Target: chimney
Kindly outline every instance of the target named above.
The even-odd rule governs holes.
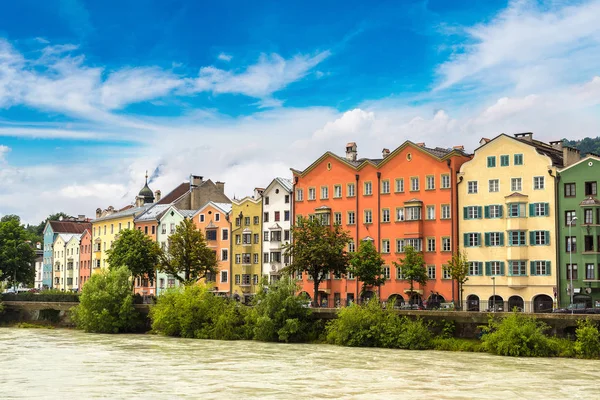
[[[225,184],[224,182],[217,181],[215,184],[217,188],[220,192],[224,194],[224,190]]]
[[[420,142],[415,144],[420,147],[425,147],[425,143],[424,142]]]
[[[254,189],[254,193],[253,197],[254,199],[258,199],[262,194],[264,192],[264,188],[258,188],[258,187]]]
[[[464,146],[462,145],[456,145],[458,146],[453,146],[454,151],[455,150],[464,151]]]
[[[155,202],[158,203],[161,199],[161,192],[160,190],[156,190],[154,193],[155,197]]]
[[[346,159],[350,161],[356,161],[357,159],[357,146],[355,142],[348,142],[346,146]]]
[[[100,218],[102,214],[102,212],[101,208],[97,208],[96,211],[96,219]]]
[[[551,148],[553,148],[557,150],[563,150],[563,141],[561,140],[557,140],[559,141],[552,141],[548,143],[553,147]]]
[[[386,148],[385,147],[382,151],[382,158],[386,158],[390,154],[390,150]]]
[[[533,133],[531,132],[527,132],[523,133],[518,133],[514,134],[514,137],[518,139],[527,141],[532,142],[533,140]]]
[[[86,218],[85,219],[85,215],[79,215],[78,214],[77,221],[82,222],[84,222]]]
[[[489,142],[491,140],[488,138],[483,137],[485,138],[481,138],[479,142],[480,145],[483,145]]]
[[[563,158],[563,166],[566,167],[571,165],[577,162],[581,159],[580,151],[574,148],[567,146],[562,146]]]
[[[203,183],[203,177],[201,176],[194,175],[190,175],[190,189],[194,187],[197,187]]]

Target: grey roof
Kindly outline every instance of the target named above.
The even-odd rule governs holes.
[[[157,220],[160,216],[160,214],[167,210],[171,206],[168,204],[156,204],[151,207],[141,214],[136,217],[135,221],[146,221]]]
[[[291,193],[293,189],[293,184],[291,180],[289,179],[278,177],[276,179],[284,189]]]
[[[543,142],[536,140],[532,140],[530,141],[524,138],[516,138],[517,140],[535,147],[538,153],[548,156],[552,161],[552,165],[560,167],[564,166],[563,165],[563,154],[562,150],[558,150],[547,144]]]
[[[232,209],[232,204],[230,203],[221,203],[209,202],[209,204],[211,204],[219,208],[224,212],[226,213],[230,213]]]
[[[185,210],[177,209],[181,215],[185,218],[188,218],[193,216],[198,210]]]
[[[62,238],[65,243],[66,244],[72,237],[76,235],[77,234],[67,233],[62,233],[58,235],[58,236]]]
[[[107,220],[111,220],[117,218],[128,216],[134,216],[139,214],[147,210],[151,207],[152,207],[152,204],[146,204],[146,205],[139,207],[133,207],[123,211],[117,212],[101,218],[99,218],[93,221],[94,222],[98,222]]]

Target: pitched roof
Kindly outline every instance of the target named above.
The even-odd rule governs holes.
[[[210,202],[206,204],[211,204],[216,207],[220,209],[222,212],[226,213],[230,213],[232,208],[232,204],[230,203],[217,203],[210,201],[212,202]]]
[[[68,233],[62,233],[58,235],[65,243],[65,244],[76,234]]]
[[[535,148],[538,153],[549,157],[551,160],[553,166],[562,167],[563,165],[563,154],[562,150],[555,149],[551,145],[538,140],[531,139],[527,137],[514,137],[503,133],[500,134],[492,139],[487,141],[475,150],[476,151],[501,137],[506,137],[531,146]]]
[[[136,222],[149,221],[158,220],[163,212],[164,212],[171,206],[167,204],[163,205],[164,204],[156,204],[151,207],[144,212],[138,215],[135,219]]]
[[[82,233],[87,229],[91,229],[91,222],[84,222],[62,221],[48,221],[54,233]]]
[[[172,203],[188,192],[190,189],[190,182],[183,182],[169,193],[163,197],[156,204],[164,205],[168,205]]]
[[[291,193],[293,189],[293,184],[291,180],[286,178],[285,178],[278,177],[274,179],[286,190]]]
[[[152,207],[152,204],[147,204],[140,207],[130,207],[123,210],[124,211],[119,211],[101,218],[96,219],[92,222],[97,222],[119,218],[129,216],[135,216],[143,212]]]
[[[71,236],[68,241],[68,242],[72,240],[77,240],[79,242],[80,238],[81,240],[82,234],[71,234]]]

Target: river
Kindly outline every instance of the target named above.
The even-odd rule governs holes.
[[[150,335],[111,335],[89,334],[71,330],[56,330],[0,328],[0,399],[90,399],[99,398],[122,399],[309,399],[313,398],[378,399],[531,399],[600,398],[597,381],[600,370],[600,362],[568,359],[534,359],[501,357],[482,354],[336,347],[327,345],[272,344],[249,341],[227,342],[169,338]]]

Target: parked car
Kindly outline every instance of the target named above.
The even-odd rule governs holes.
[[[402,304],[399,308],[401,310],[422,310],[424,309],[421,305],[417,304],[412,304],[404,303],[406,304]]]
[[[600,308],[593,308],[587,307],[586,303],[574,303],[576,304],[571,304],[565,308],[556,309],[551,312],[555,313],[576,314],[600,314]]]

